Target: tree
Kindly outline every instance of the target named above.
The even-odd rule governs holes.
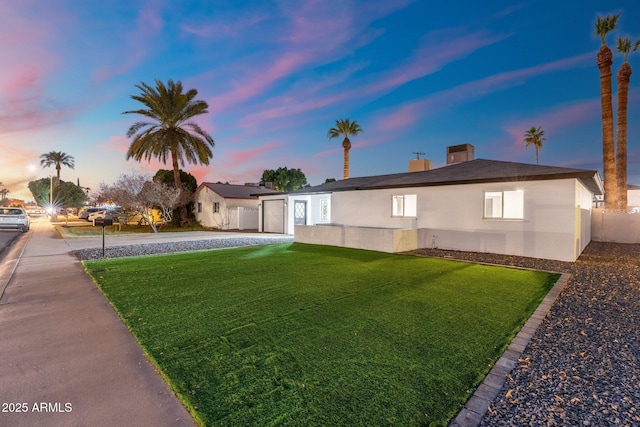
[[[342,144],[344,151],[344,160],[343,164],[344,172],[344,179],[348,179],[349,175],[349,151],[351,148],[351,143],[348,136],[355,136],[363,130],[356,121],[351,122],[349,118],[345,119],[336,120],[336,126],[329,129],[327,136],[330,140],[337,137],[344,136]]]
[[[51,151],[51,152],[43,154],[39,157],[41,158],[40,163],[42,167],[48,167],[54,165],[56,169],[57,175],[57,179],[60,180],[60,174],[61,166],[65,166],[74,169],[74,157],[62,152]]]
[[[153,215],[153,209],[156,208],[160,209],[163,221],[171,222],[171,213],[173,209],[184,202],[183,197],[184,192],[180,189],[170,187],[158,181],[153,181],[150,177],[134,172],[121,175],[116,182],[111,185],[101,184],[99,191],[99,196],[116,204],[129,211],[135,212],[141,215],[154,232],[157,232],[157,225]]]
[[[189,192],[194,193],[198,186],[196,178],[191,174],[180,169],[179,171],[180,177],[181,182],[184,189],[188,190]],[[163,183],[172,187],[175,187],[174,176],[172,170],[160,169],[156,173],[153,177],[153,181],[159,181]]]
[[[603,157],[603,169],[605,193],[605,208],[615,208],[617,205],[617,184],[614,139],[614,127],[613,120],[611,78],[612,78],[611,67],[613,63],[611,50],[606,45],[606,38],[607,34],[615,29],[619,15],[598,16],[595,25],[595,34],[601,37],[602,44],[597,55],[597,63],[600,73],[600,86],[602,117]]]
[[[265,170],[262,175],[261,182],[273,182],[275,190],[286,192],[293,191],[302,188],[308,183],[305,174],[299,169],[289,169],[286,167],[280,167],[276,170]]]
[[[135,86],[141,91],[141,95],[132,95],[131,98],[141,103],[145,108],[123,112],[123,114],[139,114],[150,120],[133,123],[126,135],[134,138],[127,152],[127,159],[132,158],[138,162],[142,159],[149,160],[156,158],[164,164],[170,159],[174,176],[174,184],[176,189],[182,188],[179,166],[187,163],[208,165],[213,155],[211,149],[214,145],[214,139],[191,119],[197,116],[208,113],[208,104],[202,100],[195,100],[197,90],[191,89],[184,93],[181,81],[175,82],[169,79],[166,86],[161,80],[156,80],[156,88],[152,87],[143,82]],[[180,208],[181,225],[187,222],[187,208],[183,204]]]
[[[631,67],[628,63],[628,56],[633,51],[637,51],[640,46],[640,39],[633,44],[629,38],[617,38],[617,51],[623,54],[624,60],[617,73],[618,93],[617,123],[616,157],[616,164],[615,168],[616,172],[618,197],[617,196],[618,209],[627,209],[627,119],[628,97],[628,88],[632,71]]]
[[[5,200],[7,195],[10,191],[8,189],[4,188],[5,189],[0,190],[0,196],[2,201],[4,201]],[[1,186],[1,182],[0,184]]]
[[[543,142],[547,140],[544,137],[544,131],[539,127],[537,128],[533,126],[524,134],[525,149],[530,145],[534,145],[536,152],[536,164],[539,164],[539,158],[538,153],[539,149],[543,147]]]
[[[326,178],[324,183],[326,184],[327,183],[336,182],[336,179],[334,178]]]
[[[81,207],[86,202],[86,195],[82,188],[71,182],[57,181],[55,185],[51,185],[51,178],[42,178],[41,179],[29,182],[28,187],[32,194],[38,206],[43,207],[49,206],[49,200],[51,200],[53,209],[72,207],[77,208]],[[50,198],[51,189],[53,191]]]
[[[198,186],[196,178],[191,174],[179,169],[180,177],[184,192],[183,197],[187,207],[187,218],[190,220],[195,218],[193,196]],[[172,170],[161,169],[156,172],[153,178],[154,182],[158,181],[172,188],[175,188],[174,176]],[[177,220],[175,225],[178,226],[180,221],[179,215],[174,217],[172,212],[171,218]]]

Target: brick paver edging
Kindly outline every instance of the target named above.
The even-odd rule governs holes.
[[[489,373],[457,416],[448,427],[475,427],[479,426],[482,418],[486,413],[491,402],[496,398],[509,374],[517,364],[520,357],[537,329],[540,325],[564,287],[571,275],[564,272],[554,286],[547,294],[541,303],[516,336]]]

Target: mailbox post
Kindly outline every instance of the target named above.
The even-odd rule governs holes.
[[[104,259],[105,253],[105,227],[113,225],[113,219],[111,218],[98,218],[93,220],[93,225],[96,226],[101,226],[102,228],[102,256]]]

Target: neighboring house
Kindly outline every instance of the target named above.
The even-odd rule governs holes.
[[[627,202],[628,207],[632,209],[640,210],[640,185],[628,185]]]
[[[205,227],[215,228],[225,230],[256,230],[258,226],[258,194],[267,193],[271,194],[275,191],[253,185],[238,185],[204,182],[196,189],[194,197],[195,204],[194,211],[197,220]]]
[[[591,211],[594,196],[604,193],[598,171],[477,159],[425,171],[348,179],[306,188],[286,194],[265,194],[260,196],[260,218],[259,231],[272,231],[294,234],[297,242],[323,244],[395,252],[400,252],[424,247],[515,255],[574,262],[591,240]]]

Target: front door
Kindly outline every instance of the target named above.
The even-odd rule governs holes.
[[[306,225],[306,208],[307,202],[303,201],[296,200],[294,203],[294,225]]]

